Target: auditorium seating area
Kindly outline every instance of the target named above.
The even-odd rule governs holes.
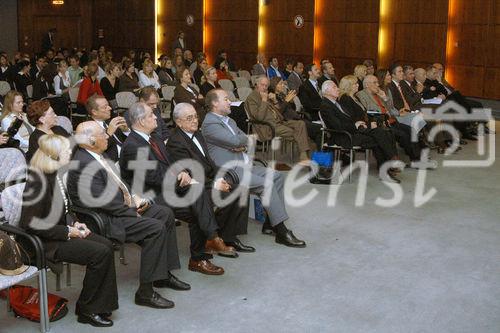
[[[497,134],[500,111],[496,40],[493,36],[500,5],[496,0],[439,0],[432,4],[415,0],[199,1],[55,1],[11,0],[3,15],[9,20],[16,9],[16,41],[14,50],[0,37],[0,235],[17,241],[18,253],[0,241],[0,331],[11,332],[161,332],[314,332],[498,332],[500,328],[499,209],[494,195],[500,191]],[[39,290],[34,308],[42,319],[33,322],[15,313],[14,285],[29,285]],[[59,320],[50,321],[46,293],[66,298],[68,313]],[[236,191],[239,196],[221,204],[218,200]],[[480,29],[470,49],[471,29]],[[485,23],[479,20],[481,10],[488,13]],[[493,44],[491,54],[483,54],[489,43]]]

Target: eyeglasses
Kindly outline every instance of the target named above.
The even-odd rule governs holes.
[[[190,115],[186,117],[184,117],[184,121],[185,120],[190,122],[196,119],[197,121],[198,117],[197,114],[193,114],[195,115]]]

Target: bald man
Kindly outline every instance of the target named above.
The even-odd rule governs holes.
[[[88,121],[79,124],[76,130],[76,135],[79,146],[73,156],[73,162],[78,164],[68,172],[68,190],[70,198],[76,206],[88,208],[98,213],[106,224],[106,237],[120,243],[128,242],[137,244],[142,247],[141,254],[140,285],[135,295],[135,304],[155,308],[174,308],[174,303],[154,291],[153,287],[169,287],[174,289],[189,290],[190,286],[174,277],[169,271],[180,267],[177,246],[174,214],[169,208],[156,205],[132,193],[125,183],[121,179],[118,171],[105,153],[108,143],[108,136],[103,128],[95,121]]]

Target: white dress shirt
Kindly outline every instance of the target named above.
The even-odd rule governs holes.
[[[156,89],[160,89],[161,88],[161,84],[160,84],[158,75],[153,70],[152,75],[154,75],[150,78],[141,70],[139,73],[139,84],[141,88],[143,87],[152,86]]]
[[[203,156],[207,156],[206,155],[203,149],[201,144],[195,136],[194,133],[187,132],[183,130],[183,131],[188,137],[192,139],[193,143],[196,145],[199,150],[203,155]]]

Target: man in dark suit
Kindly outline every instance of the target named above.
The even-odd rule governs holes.
[[[42,41],[42,52],[46,52],[48,50],[53,48],[54,44],[54,40],[57,29],[55,28],[50,28],[47,33],[43,36]]]
[[[422,106],[421,100],[422,98],[421,92],[417,91],[422,88],[416,86],[415,75],[413,67],[409,65],[402,66],[403,72],[403,80],[400,81],[401,88],[404,96],[408,103],[416,109],[420,109]]]
[[[160,100],[158,93],[154,87],[146,87],[141,90],[139,96],[139,101],[143,102],[152,108],[154,113],[157,118],[157,126],[153,132],[153,136],[154,135],[160,138],[165,142],[169,139],[170,135],[170,130],[165,122],[162,118],[160,108],[158,107]]]
[[[103,128],[94,121],[87,121],[78,125],[76,132],[79,142],[79,147],[73,156],[73,160],[76,165],[69,170],[67,183],[69,196],[76,206],[87,207],[97,212],[106,222],[106,237],[110,238],[119,243],[130,242],[140,245],[142,249],[141,254],[140,285],[135,295],[135,304],[157,308],[170,308],[174,306],[173,302],[164,298],[154,291],[153,287],[168,287],[179,290],[186,290],[191,289],[189,285],[179,280],[169,272],[180,267],[177,246],[174,215],[170,209],[154,204],[136,195],[132,195],[131,191],[121,179],[113,163],[108,160],[105,154],[108,142],[108,136]]]
[[[224,177],[215,178],[220,171],[208,154],[208,149],[204,137],[198,129],[198,122],[196,111],[190,104],[184,103],[178,103],[173,111],[173,118],[177,126],[173,131],[171,136],[167,144],[167,151],[170,157],[175,161],[184,160],[183,165],[184,169],[193,170],[194,164],[198,163],[203,167],[205,178],[205,187],[208,194],[212,192],[218,191],[222,198],[226,197],[239,185],[230,176],[227,181]],[[240,234],[246,234],[248,222],[248,204],[241,205],[238,197],[223,206],[219,206],[216,212],[216,219],[220,228],[219,233],[226,244],[233,247],[238,251],[243,252],[255,252],[254,248],[243,244],[236,236]]]
[[[482,103],[476,100],[471,99],[464,96],[448,82],[445,78],[444,72],[445,70],[444,66],[440,63],[434,63],[433,66],[436,70],[436,77],[437,81],[443,85],[449,94],[454,95],[458,95],[459,97],[458,99],[459,101],[461,96],[463,103],[470,113],[474,108],[479,109],[483,109],[484,107]],[[473,135],[477,135],[477,131],[478,130],[474,129],[471,134]],[[489,128],[485,125],[485,132],[489,134]]]
[[[300,86],[299,91],[299,98],[304,108],[307,115],[310,120],[314,121],[318,120],[318,113],[322,98],[320,91],[321,87],[319,85],[318,80],[321,74],[319,68],[314,64],[310,64],[306,66],[305,70],[309,78]]]
[[[183,31],[179,31],[177,37],[174,42],[173,45],[173,49],[181,49],[182,53],[183,52],[187,49],[185,38],[185,34]]]
[[[177,218],[190,222],[189,226],[191,241],[191,257],[189,261],[189,269],[205,274],[214,275],[221,275],[225,272],[222,267],[216,266],[210,262],[211,255],[205,253],[210,252],[233,258],[238,256],[233,247],[227,246],[217,233],[219,229],[210,199],[203,190],[203,186],[196,181],[187,170],[171,167],[173,163],[170,158],[162,141],[151,135],[157,125],[156,118],[151,108],[144,103],[139,102],[129,107],[129,114],[132,130],[123,147],[120,163],[122,177],[130,184],[144,185],[143,189],[138,189],[138,192],[149,191],[154,197],[155,201],[161,205],[171,207]],[[141,173],[135,170],[132,162],[137,160],[148,161],[152,168],[141,162],[146,171]]]
[[[33,80],[35,80],[40,74],[43,68],[45,67],[46,63],[45,57],[41,54],[39,55],[38,55],[35,62],[35,66],[32,66],[30,70],[30,75]]]
[[[111,119],[111,111],[112,109],[105,97],[96,94],[87,99],[86,107],[89,117],[105,130],[108,136],[108,144],[105,152],[109,158],[115,162],[118,161],[120,154],[122,145],[126,138],[126,134],[130,131],[124,118],[120,116],[115,117]]]
[[[420,105],[418,100],[408,100],[404,94],[403,89],[403,81],[404,76],[403,67],[397,63],[390,66],[389,71],[392,77],[392,80],[388,87],[392,95],[394,107],[398,110],[403,113],[419,109]]]
[[[318,83],[320,88],[323,83],[328,80],[332,80],[334,82],[338,85],[338,80],[335,74],[335,68],[334,68],[332,63],[330,62],[324,62],[321,67],[322,67],[322,71],[323,75],[318,79]]]
[[[349,113],[343,109],[337,101],[340,91],[336,84],[332,81],[328,80],[323,83],[322,90],[323,97],[320,109],[321,118],[327,128],[335,130],[348,131],[352,137],[352,145],[372,149],[379,169],[385,162],[392,160],[397,160],[397,152],[394,138],[390,132],[378,127],[372,123],[372,128],[368,128],[368,125],[363,121],[354,121]],[[333,143],[337,144],[344,147],[349,147],[350,143],[346,135],[338,135],[332,138]],[[396,171],[389,169],[388,173],[389,179],[397,183],[401,182],[396,176]]]

